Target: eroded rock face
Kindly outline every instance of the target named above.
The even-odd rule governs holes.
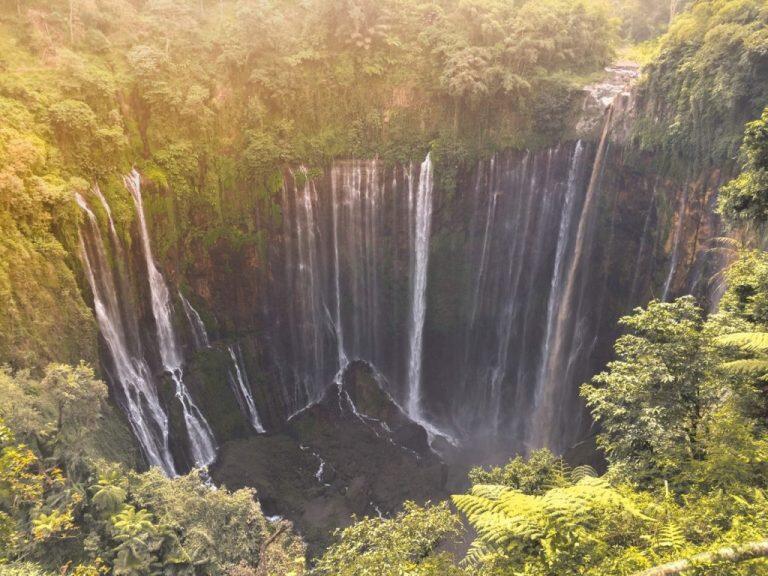
[[[620,97],[627,100],[631,98],[631,90],[640,73],[640,68],[638,64],[630,61],[620,61],[606,68],[604,77],[598,82],[588,85],[583,89],[584,99],[575,128],[575,137],[590,140],[598,138],[600,130],[604,122],[606,109],[613,104]]]
[[[229,442],[222,447],[220,458],[212,472],[214,481],[232,488],[254,486],[266,513],[284,516],[292,520],[310,543],[312,551],[319,550],[328,543],[334,528],[349,525],[353,516],[388,514],[396,511],[404,500],[423,502],[448,497],[449,469],[429,447],[424,429],[410,421],[380,386],[372,367],[362,362],[353,362],[327,390],[319,401],[293,417],[283,428],[270,434]]]
[[[252,226],[262,241],[241,246],[223,241],[177,248],[179,252],[162,269],[170,286],[182,288],[198,318],[192,323],[181,298],[174,297],[174,326],[184,344],[184,379],[220,445],[240,439],[250,446],[254,416],[243,413],[244,397],[266,431],[304,440],[338,422],[361,433],[340,439],[328,434],[326,449],[356,460],[361,438],[375,438],[385,451],[396,445],[429,460],[428,437],[440,431],[462,443],[458,460],[484,464],[544,446],[565,454],[584,453],[591,426],[577,389],[609,361],[618,318],[653,298],[672,298],[688,291],[717,299],[709,279],[722,263],[709,251],[711,239],[719,234],[719,223],[712,210],[719,183],[727,176],[727,167],[688,175],[659,170],[659,158],[634,146],[629,137],[636,110],[629,85],[638,72],[631,63],[609,68],[606,79],[585,89],[585,102],[575,135],[548,149],[499,152],[485,161],[458,167],[454,188],[430,187],[431,217],[429,236],[419,394],[421,428],[413,424],[399,407],[410,407],[413,302],[421,172],[419,163],[391,166],[374,160],[338,161],[318,172],[286,169],[283,187],[274,189],[275,214],[252,213]],[[128,276],[137,286],[135,302],[145,350],[156,350],[141,249],[126,254]],[[191,460],[183,441],[184,417],[174,405],[174,391],[158,371],[160,397],[169,416],[173,457],[186,467]],[[244,395],[232,387],[232,353],[236,348]],[[339,383],[333,378],[350,359],[360,359],[375,367],[372,371],[353,361]],[[453,452],[445,441],[436,440],[443,453]],[[162,363],[150,353],[148,363],[154,369]],[[200,330],[210,331],[202,346]],[[249,465],[227,459],[228,466]]]

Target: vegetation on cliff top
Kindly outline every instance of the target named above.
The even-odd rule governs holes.
[[[41,368],[48,360],[95,360],[95,329],[73,276],[77,213],[70,196],[100,182],[124,233],[133,216],[118,176],[136,162],[175,208],[176,222],[160,240],[161,247],[195,240],[189,221],[196,215],[194,233],[210,242],[229,237],[257,241],[248,214],[226,201],[244,190],[260,189],[247,200],[268,205],[276,165],[297,160],[320,163],[338,155],[379,155],[394,162],[422,154],[430,142],[460,158],[472,149],[542,143],[557,135],[579,79],[608,61],[618,27],[603,2],[552,0],[514,4],[493,0],[421,4],[399,0],[338,3],[129,1],[19,1],[0,3],[0,359],[15,365],[0,372],[0,574],[158,574],[297,575],[305,573],[304,548],[286,523],[269,525],[250,491],[211,490],[196,474],[176,479],[129,470],[134,455],[126,430],[105,403],[106,389],[87,366],[54,365],[30,374],[19,367]],[[610,464],[602,477],[588,467],[571,468],[545,451],[495,469],[472,471],[472,490],[453,499],[459,518],[445,506],[408,506],[392,519],[365,519],[343,531],[314,569],[318,575],[384,574],[530,576],[632,574],[664,562],[765,539],[767,531],[766,348],[761,335],[768,331],[768,255],[750,251],[731,268],[720,312],[706,317],[689,297],[637,310],[621,322],[628,332],[616,342],[616,360],[581,390],[601,428],[597,441]],[[766,52],[768,7],[760,0],[699,0],[672,25],[647,73],[644,108],[652,120],[638,128],[642,144],[696,164],[721,161],[735,154],[744,120],[755,117],[768,100]],[[733,220],[765,221],[765,117],[747,128],[744,175],[725,188],[720,207]],[[737,547],[732,555],[700,557],[691,574],[768,574],[768,561]],[[467,560],[459,564],[451,550],[459,537],[474,538]],[[472,537],[461,533],[460,517],[473,527]],[[625,28],[632,38],[647,34]]]
[[[676,18],[658,44],[655,55],[645,70],[645,79],[639,90],[639,113],[635,132],[642,146],[660,152],[666,166],[684,178],[694,176],[701,167],[721,166],[735,157],[742,139],[744,123],[759,116],[768,98],[768,4],[763,0],[698,0]]]
[[[133,163],[164,194],[147,198],[148,211],[163,214],[163,233],[154,235],[159,256],[183,247],[263,245],[265,229],[254,230],[254,212],[259,212],[263,229],[276,214],[270,197],[279,189],[279,167],[288,162],[318,164],[336,156],[381,157],[392,161],[421,158],[432,141],[441,154],[460,159],[471,150],[533,144],[557,137],[584,75],[600,69],[612,56],[618,24],[604,0],[550,0],[516,3],[488,0],[428,2],[406,0],[331,2],[236,1],[22,0],[0,3],[0,329],[0,356],[17,366],[42,365],[53,360],[96,362],[95,329],[75,283],[78,213],[71,200],[73,191],[84,193],[98,181],[128,242],[131,218],[130,201],[119,182]]]

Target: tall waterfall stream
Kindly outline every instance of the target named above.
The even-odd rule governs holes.
[[[211,339],[201,315],[180,290],[174,299],[154,257],[142,200],[141,177],[135,170],[124,181],[134,201],[147,291],[136,290],[126,276],[128,253],[120,240],[107,200],[97,187],[92,194],[109,222],[109,239],[102,238],[98,218],[84,197],[76,198],[87,217],[81,227],[82,259],[108,358],[106,366],[119,400],[148,460],[172,476],[180,468],[175,458],[167,404],[158,394],[159,370],[171,378],[184,423],[189,458],[195,466],[208,466],[217,458],[218,440],[184,377],[187,360],[175,320],[175,303],[186,321],[190,355],[220,348],[229,363],[220,376],[253,432],[261,433],[318,402],[331,385],[341,386],[342,372],[355,359],[371,364],[388,396],[433,439],[441,438],[455,445],[492,444],[519,453],[546,446],[563,453],[585,436],[586,424],[576,388],[604,361],[598,342],[605,337],[605,319],[646,299],[659,244],[654,234],[659,214],[655,181],[636,225],[638,233],[631,246],[638,258],[631,270],[620,271],[612,253],[618,207],[611,141],[613,107],[609,105],[598,142],[578,140],[542,150],[496,154],[463,175],[453,196],[438,186],[440,165],[428,154],[422,163],[388,166],[377,160],[337,160],[320,176],[304,167],[287,170],[278,200],[282,214],[279,240],[269,258],[272,300],[260,301],[266,328],[252,337],[265,343],[260,359],[251,358],[241,339]],[[671,230],[673,251],[665,262],[662,296],[668,297],[681,262],[688,188],[676,202],[682,212]],[[140,335],[135,304],[142,292],[148,295],[154,338]],[[605,312],[604,300],[613,282],[626,282],[631,301],[613,302],[616,311]],[[253,363],[271,373],[271,381],[254,383],[247,373]]]

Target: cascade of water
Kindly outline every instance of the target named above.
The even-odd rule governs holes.
[[[488,190],[490,194],[490,198],[485,219],[479,268],[476,278],[474,294],[470,316],[469,327],[470,332],[474,327],[476,321],[479,303],[485,280],[485,273],[488,263],[491,240],[491,236],[494,226],[499,193],[495,186],[495,163],[496,159],[494,155],[490,160]],[[480,176],[481,171],[478,166],[478,173],[476,185],[476,195],[479,191],[481,181]]]
[[[559,315],[560,307],[563,303],[563,277],[566,251],[570,244],[571,231],[578,190],[578,176],[581,165],[585,147],[582,141],[578,141],[574,152],[569,171],[566,193],[561,215],[556,248],[556,253],[548,299],[544,341],[539,369],[536,380],[537,391],[543,389],[546,383],[551,377],[552,361],[550,354],[555,333],[555,320]]]
[[[382,300],[380,281],[381,268],[385,261],[381,256],[380,240],[384,232],[383,207],[385,180],[379,169],[378,161],[364,162],[355,161],[335,163],[331,170],[331,241],[333,246],[334,278],[332,289],[335,302],[335,325],[336,339],[339,344],[339,366],[343,367],[349,359],[364,359],[372,363],[378,363],[382,355],[380,304]]]
[[[242,353],[239,345],[234,346],[230,345],[228,351],[233,364],[234,372],[228,372],[229,380],[242,409],[247,416],[254,430],[259,433],[265,433],[252,393],[246,369],[242,359]]]
[[[172,306],[169,292],[166,284],[154,261],[142,203],[140,176],[135,169],[125,179],[125,184],[133,197],[137,212],[140,234],[146,261],[152,308],[155,321],[160,356],[164,369],[170,373],[176,389],[176,396],[182,405],[184,418],[187,429],[193,459],[196,466],[207,466],[216,459],[216,446],[212,431],[201,412],[194,402],[183,380],[183,358],[172,324]]]
[[[110,207],[106,199],[103,195],[97,183],[93,188],[93,191],[99,200],[101,204],[104,209],[107,216],[111,234],[116,237],[117,234]]]
[[[90,229],[89,242],[81,231],[80,238],[80,249],[85,272],[93,295],[97,321],[111,358],[114,369],[115,383],[120,389],[120,394],[130,424],[150,465],[160,467],[170,476],[177,475],[169,447],[169,430],[168,419],[161,405],[146,361],[136,353],[131,352],[125,327],[121,317],[118,294],[111,268],[106,253],[96,217],[80,194],[76,196],[76,201],[88,217]]]
[[[340,284],[341,272],[340,268],[341,264],[339,250],[339,210],[338,177],[337,170],[331,170],[331,177],[333,232],[334,260],[335,315],[335,329],[339,368],[345,367],[348,363],[344,342],[341,305],[341,289]]]
[[[553,328],[551,350],[547,355],[546,376],[536,387],[529,429],[529,445],[535,447],[545,446],[558,450],[554,443],[561,441],[556,436],[553,425],[555,414],[559,410],[558,396],[569,383],[567,377],[583,336],[580,332],[581,320],[578,313],[579,297],[577,283],[587,275],[583,262],[586,257],[590,236],[593,232],[599,184],[603,169],[603,162],[606,152],[614,107],[610,106],[607,111],[581,213],[574,243],[574,248],[565,279],[561,301],[557,307]]]
[[[178,295],[190,327],[196,349],[201,350],[201,349],[210,348],[210,340],[204,323],[200,315],[179,290]]]
[[[673,240],[672,255],[668,274],[663,288],[662,297],[662,301],[667,301],[668,297],[677,269],[681,249],[680,245],[683,239],[683,230],[688,199],[689,186],[687,181],[683,189],[683,194],[681,198],[678,219],[675,229]]]
[[[134,306],[134,295],[133,286],[130,281],[126,269],[128,262],[122,242],[118,235],[110,206],[99,187],[96,183],[92,190],[100,202],[107,216],[112,244],[118,292],[120,294],[119,303],[122,314],[127,337],[130,344],[136,346],[142,356],[140,331]]]
[[[426,314],[426,294],[432,210],[433,177],[431,157],[428,153],[421,167],[415,200],[413,253],[414,257],[414,268],[411,280],[411,318],[409,334],[410,343],[408,369],[408,394],[406,406],[409,416],[415,421],[421,423],[425,420],[423,412],[421,383],[422,371],[423,331]]]
[[[315,214],[316,194],[315,186],[305,168],[301,167],[300,171],[303,182],[295,188],[296,206],[296,255],[297,261],[296,292],[300,314],[300,349],[309,353],[310,363],[308,373],[302,374],[303,402],[315,401],[323,388],[324,364],[324,352],[323,329],[325,325],[326,315],[322,292],[321,271],[317,268],[320,262]]]
[[[325,180],[317,178],[319,194],[299,181],[291,196],[290,184],[283,197],[286,219],[285,262],[293,261],[289,301],[292,364],[317,393],[324,389],[337,371],[353,359],[363,359],[377,367],[398,390],[390,390],[411,418],[423,424],[426,418],[477,437],[509,439],[512,443],[555,446],[580,426],[577,416],[565,412],[579,406],[573,391],[578,380],[601,359],[591,354],[602,322],[595,311],[612,264],[611,246],[594,242],[602,232],[597,214],[609,143],[605,129],[597,146],[580,141],[537,152],[499,155],[478,167],[473,195],[462,195],[434,220],[440,225],[456,226],[456,230],[439,229],[440,239],[457,247],[465,234],[465,253],[441,249],[429,254],[432,209],[432,163],[399,167],[389,174],[375,161],[336,161],[328,175],[329,190],[320,187]],[[435,300],[435,323],[428,335],[440,343],[424,355],[427,290],[445,290],[445,265],[456,265],[456,298],[464,298],[466,315],[450,313]],[[426,393],[427,379],[445,382],[445,395],[437,399]],[[314,372],[316,350],[335,353],[333,361]],[[441,276],[428,279],[430,257]],[[319,396],[298,397],[299,408]],[[464,330],[455,330],[451,323],[464,323]],[[646,229],[654,217],[646,216]]]
[[[368,179],[366,187],[366,195],[368,215],[366,225],[368,232],[366,259],[368,268],[367,281],[368,285],[367,298],[370,307],[370,311],[368,324],[370,348],[370,358],[373,363],[377,362],[379,326],[379,262],[380,212],[379,207],[380,199],[383,189],[379,182],[379,172],[378,161],[374,160],[368,172]]]
[[[510,254],[503,274],[498,298],[501,308],[498,312],[498,318],[495,328],[496,339],[495,356],[489,366],[486,406],[485,410],[493,416],[490,427],[495,433],[498,429],[501,407],[502,384],[507,375],[510,346],[517,306],[522,296],[519,292],[521,279],[525,268],[525,261],[523,257],[532,222],[531,207],[534,203],[533,192],[537,187],[537,163],[534,157],[532,174],[529,179],[529,157],[527,153],[524,161],[517,171],[512,190],[514,194],[514,219],[509,229],[511,236]],[[527,195],[523,189],[526,183],[530,186]]]
[[[650,225],[656,202],[656,187],[654,184],[651,200],[645,216],[644,221],[641,239],[636,258],[635,270],[633,276],[630,293],[630,297],[629,301],[634,304],[638,301],[638,295],[642,268],[645,258],[649,239]]]

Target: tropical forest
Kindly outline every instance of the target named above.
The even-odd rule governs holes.
[[[0,0],[0,576],[768,576],[768,0]]]

